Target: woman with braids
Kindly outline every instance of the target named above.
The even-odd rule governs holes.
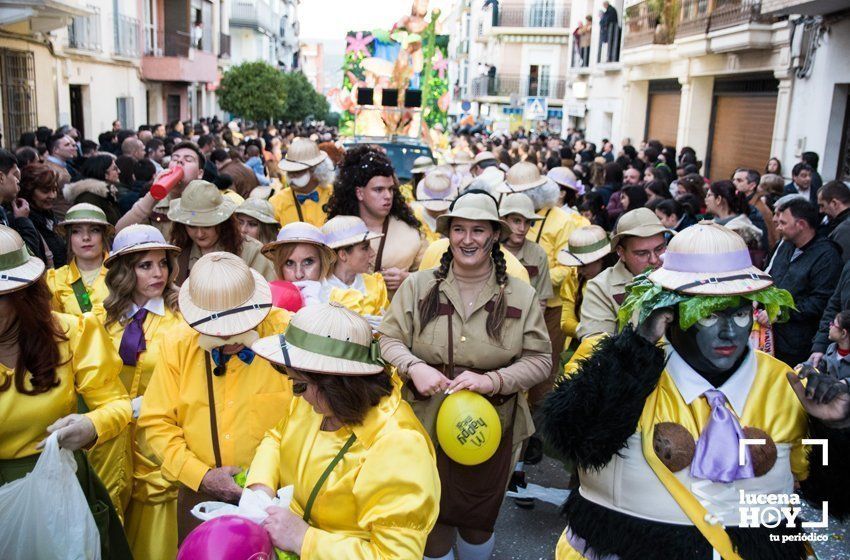
[[[78,317],[51,312],[51,294],[44,279],[45,264],[38,258],[30,255],[20,236],[10,228],[0,225],[0,487],[23,477],[33,470],[48,436],[55,434],[59,447],[73,451],[78,479],[98,525],[103,558],[130,558],[131,554],[118,517],[106,489],[91,467],[83,451],[113,438],[124,429],[131,417],[130,401],[118,378],[121,362],[99,320],[91,312]],[[78,413],[78,399],[84,403],[88,412]]]
[[[464,466],[449,459],[442,449],[437,449],[437,462],[442,488],[439,519],[428,539],[425,552],[427,558],[453,559],[452,547],[456,540],[461,560],[488,559],[494,547],[494,526],[520,444],[535,431],[524,392],[548,377],[551,367],[551,346],[536,292],[531,286],[508,275],[500,241],[508,236],[511,229],[499,217],[496,199],[483,191],[471,190],[454,201],[448,213],[438,218],[437,228],[449,241],[449,249],[443,254],[439,268],[420,271],[410,276],[397,292],[380,327],[383,359],[395,366],[405,385],[403,392],[436,445],[436,417],[446,394],[465,389],[481,394],[497,408],[503,429],[502,442],[492,458],[477,466]]]
[[[328,219],[341,215],[359,216],[371,231],[383,235],[372,240],[371,243],[376,255],[370,272],[381,272],[391,297],[411,272],[417,270],[427,245],[424,236],[420,231],[421,225],[403,199],[392,163],[383,151],[373,146],[361,146],[346,152],[345,157],[340,167],[333,194],[327,205]]]
[[[124,364],[118,377],[132,400],[133,420],[120,436],[91,452],[90,460],[104,481],[116,479],[120,486],[119,501],[115,504],[124,514],[124,528],[136,560],[174,558],[177,552],[176,509],[177,487],[165,479],[146,441],[136,429],[135,419],[139,414],[144,394],[160,356],[165,334],[182,323],[178,308],[178,289],[174,282],[177,272],[178,248],[167,243],[158,229],[149,225],[136,224],[123,229],[114,240],[111,253],[104,263],[109,294],[104,304],[106,317],[105,326]]]

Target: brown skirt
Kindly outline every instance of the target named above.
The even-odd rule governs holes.
[[[498,515],[513,468],[512,457],[512,442],[513,428],[511,423],[504,432],[499,446],[493,456],[482,464],[470,466],[460,464],[450,459],[438,446],[437,453],[437,464],[441,485],[441,496],[438,523],[462,529],[493,532]]]

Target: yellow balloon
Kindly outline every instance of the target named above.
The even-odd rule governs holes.
[[[463,390],[445,397],[437,416],[437,438],[440,446],[449,458],[463,465],[478,465],[492,457],[500,443],[502,431],[499,416],[492,404],[479,394],[467,390]]]

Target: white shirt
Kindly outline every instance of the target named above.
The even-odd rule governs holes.
[[[741,416],[756,374],[756,358],[754,350],[750,347],[746,357],[740,366],[722,386],[716,388],[690,366],[670,345],[668,349],[669,355],[666,369],[686,403],[690,404],[709,390],[716,389],[722,392],[733,409],[739,417]]]
[[[162,297],[156,297],[148,300],[142,307],[151,313],[161,316],[165,316],[165,304]],[[134,303],[133,303],[130,310],[125,317],[130,320],[141,308]]]
[[[320,299],[325,302],[329,301],[330,293],[335,287],[343,290],[354,289],[359,291],[366,296],[367,292],[365,282],[362,274],[356,274],[354,281],[351,285],[348,285],[333,274],[331,274],[328,278],[323,281],[320,292]]]

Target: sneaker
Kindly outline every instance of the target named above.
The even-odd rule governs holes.
[[[514,471],[509,484],[508,489],[513,492],[518,492],[518,488],[527,488],[526,473],[521,471]],[[532,509],[534,506],[534,498],[528,498],[514,497],[514,501],[517,506],[523,509]]]

